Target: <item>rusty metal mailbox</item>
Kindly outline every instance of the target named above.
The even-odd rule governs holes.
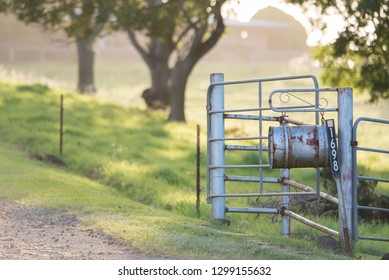
[[[269,149],[269,160],[270,168],[293,168],[316,167],[329,167],[329,146],[325,126],[309,125],[303,125],[301,126],[287,126],[269,127],[268,141]]]

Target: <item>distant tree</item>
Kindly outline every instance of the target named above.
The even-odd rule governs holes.
[[[0,0],[0,13],[8,11],[10,4],[10,0]]]
[[[41,0],[12,0],[11,10],[19,19],[28,24],[33,23],[40,25],[45,29],[63,29],[69,38],[74,38],[77,46],[78,62],[78,79],[77,90],[82,93],[92,93],[96,91],[94,80],[95,43],[97,38],[111,21],[113,11],[117,2],[116,0],[109,1],[101,0],[71,0],[63,1]]]
[[[169,120],[180,121],[185,121],[185,90],[189,76],[195,65],[207,52],[213,48],[221,37],[225,29],[221,11],[221,7],[228,0],[200,0],[194,1],[172,0],[137,0],[137,12],[133,17],[128,15],[133,13],[134,6],[131,1],[124,1],[124,6],[117,11],[118,27],[127,31],[131,42],[140,54],[147,65],[151,75],[151,87],[143,92],[143,96],[148,106],[154,108],[170,106]]]
[[[344,28],[340,33],[337,39],[331,44],[316,49],[315,56],[321,63],[324,80],[336,84],[342,82],[369,92],[371,101],[378,101],[380,98],[385,99],[389,97],[389,4],[388,0],[352,0],[333,0],[329,1],[323,0],[287,0],[287,2],[297,3],[307,9],[312,9],[314,6],[322,16],[338,14],[342,19],[339,24],[344,24]],[[326,26],[324,21],[316,18],[312,22],[314,26],[325,30]]]

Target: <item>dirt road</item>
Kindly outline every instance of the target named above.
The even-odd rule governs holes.
[[[47,260],[52,259],[56,260],[67,259],[85,260],[134,259],[153,259],[152,257],[139,254],[128,248],[128,245],[123,244],[113,238],[102,233],[91,230],[82,230],[80,221],[75,217],[60,211],[45,210],[33,207],[21,206],[18,204],[10,201],[0,200],[0,259],[16,260],[25,259]]]

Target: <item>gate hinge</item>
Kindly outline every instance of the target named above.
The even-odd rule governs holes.
[[[208,111],[212,109],[212,105],[211,104],[207,104],[206,107],[206,108]]]
[[[358,141],[355,141],[351,140],[350,143],[351,146],[358,146]]]

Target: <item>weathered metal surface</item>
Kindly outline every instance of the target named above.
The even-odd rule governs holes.
[[[210,157],[210,165],[219,166],[211,169],[209,169],[210,177],[210,181],[212,185],[212,194],[216,195],[225,193],[225,184],[224,180],[225,174],[224,163],[225,165],[224,145],[224,141],[213,141],[209,142],[211,150]],[[210,138],[219,139],[224,139],[224,117],[223,113],[215,113],[210,116]],[[212,197],[212,217],[217,220],[226,220],[225,210],[226,206],[226,201],[224,197]],[[224,110],[224,85],[213,87],[212,91],[211,100],[212,108],[216,110]],[[218,82],[222,82],[224,79],[224,74],[212,74],[210,78],[211,83]]]
[[[354,234],[353,233],[353,208],[352,210],[353,202],[353,161],[351,141],[352,141],[353,121],[353,93],[351,88],[338,88],[338,144],[339,156],[340,178],[340,183],[341,187],[338,191],[340,220],[340,224],[344,227],[341,231],[343,234],[342,238],[344,242],[345,249],[351,251],[353,250],[352,246]],[[341,214],[344,208],[344,219],[341,219],[343,215]]]
[[[223,116],[227,119],[239,119],[243,120],[268,121],[272,121],[276,122],[280,120],[278,119],[281,117],[262,116],[254,115],[233,114],[226,114]]]
[[[255,164],[251,165],[211,165],[207,168],[209,168],[209,170],[218,169],[228,169],[226,168],[232,169],[255,168],[269,168],[269,166],[268,164],[264,164],[260,165],[258,164]]]
[[[310,125],[307,123],[302,121],[296,120],[286,116],[285,116],[281,118],[284,120],[282,121],[285,121],[287,123],[297,125]]]
[[[211,198],[216,197],[273,197],[292,196],[303,196],[303,195],[307,196],[311,195],[315,195],[315,193],[313,192],[266,192],[264,193],[245,193],[227,194],[213,195],[212,193],[210,196]]]
[[[285,210],[280,214],[288,216],[297,220],[304,224],[314,228],[330,235],[335,237],[339,237],[339,232],[333,230],[316,223],[301,216],[289,210]]]
[[[329,166],[329,158],[328,154],[329,148],[325,127],[312,125],[306,126],[290,126],[270,127],[268,136],[269,150],[269,162],[271,168],[291,168],[314,167],[325,167]]]
[[[289,179],[282,179],[282,183],[299,189],[308,192],[313,192],[316,191],[312,188],[303,184],[299,183]],[[338,198],[332,196],[322,192],[320,192],[319,195],[322,198],[332,202],[336,204],[338,204]]]
[[[261,177],[243,176],[226,176],[225,179],[227,181],[246,182],[254,182],[273,183],[280,183],[280,179],[278,178],[267,178]]]
[[[379,178],[375,177],[361,176],[356,177],[359,179],[357,180],[367,180],[379,182],[389,183],[389,179]]]
[[[291,221],[289,216],[283,215],[281,218],[281,232],[283,236],[290,236],[291,228]],[[281,208],[287,210],[291,209],[290,208],[290,197],[288,196],[282,196],[281,199]],[[290,179],[290,170],[288,169],[281,169],[280,171],[280,175],[282,179]],[[281,179],[281,192],[286,193],[290,192],[290,186],[285,184],[284,184]]]
[[[268,147],[266,146],[264,146],[260,147],[259,145],[255,146],[251,146],[237,145],[225,145],[225,150],[229,150],[246,151],[260,151],[261,149],[262,147],[262,151],[268,151]]]
[[[275,208],[228,208],[227,207],[226,212],[239,213],[249,213],[266,214],[278,214],[279,212],[279,210]]]
[[[389,238],[372,237],[370,237],[372,236],[360,236],[358,237],[361,241],[362,240],[378,241],[389,242]]]

